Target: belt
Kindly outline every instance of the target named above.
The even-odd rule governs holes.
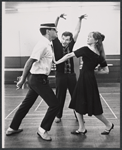
[[[31,75],[38,76],[48,78],[48,76],[44,74],[33,74]]]
[[[40,83],[45,84],[49,83],[48,76],[44,74],[32,74],[32,76],[35,76],[35,79],[36,77],[39,82]]]

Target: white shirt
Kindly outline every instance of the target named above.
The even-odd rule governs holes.
[[[51,43],[46,37],[42,36],[42,37],[39,41],[34,48],[30,57],[30,58],[35,59],[36,59],[38,60],[34,62],[30,70],[31,74],[42,74],[49,75],[51,70],[52,64],[52,60],[54,56],[51,45]]]

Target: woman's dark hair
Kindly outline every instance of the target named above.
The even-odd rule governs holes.
[[[40,31],[42,35],[46,35],[46,31],[47,29],[50,30],[52,29],[50,28],[40,28]]]
[[[74,39],[73,38],[73,34],[71,32],[65,31],[67,32],[63,32],[62,35],[63,36],[70,36],[70,40]]]
[[[106,58],[104,50],[103,43],[102,44],[103,40],[104,42],[105,36],[99,32],[91,32],[93,33],[93,37],[97,42],[96,41],[96,46],[100,54],[103,58]]]

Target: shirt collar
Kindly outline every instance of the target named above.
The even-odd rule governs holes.
[[[44,41],[48,44],[51,45],[53,43],[47,39],[47,38],[43,36]]]

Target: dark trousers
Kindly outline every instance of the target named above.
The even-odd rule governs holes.
[[[67,74],[61,73],[56,73],[56,94],[57,98],[60,102],[60,108],[57,115],[58,118],[61,118],[63,114],[63,109],[65,101],[67,89],[68,89],[71,96],[72,97],[75,86],[77,81],[76,80],[76,74],[74,73]]]
[[[26,96],[16,113],[10,125],[11,128],[17,130],[19,127],[21,123],[23,118],[25,117],[29,110],[32,106],[36,100],[38,96],[39,94],[47,104],[49,106],[47,111],[42,121],[40,126],[47,131],[49,131],[57,113],[60,107],[59,102],[54,93],[52,89],[50,88],[47,77],[46,75],[30,75],[29,78],[29,86],[30,88]]]

